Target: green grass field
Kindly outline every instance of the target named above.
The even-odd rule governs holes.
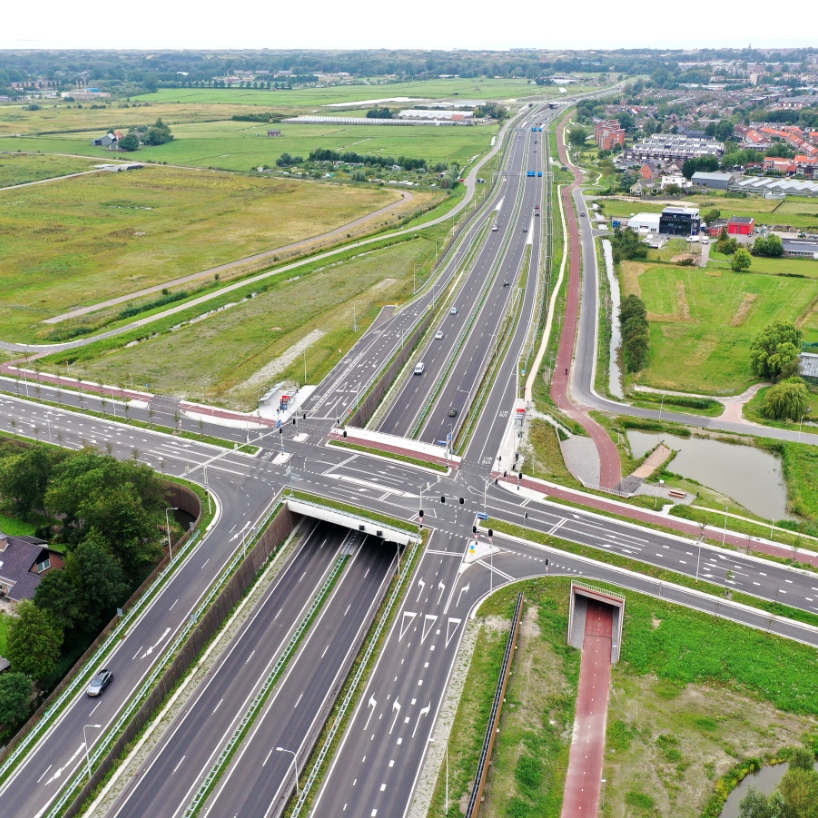
[[[317,106],[400,97],[423,99],[439,99],[459,96],[469,99],[501,100],[532,96],[550,96],[560,93],[556,86],[538,86],[525,79],[498,80],[487,78],[454,78],[422,81],[326,86],[290,90],[232,89],[161,89],[155,93],[138,96],[133,99],[158,104],[169,102],[205,104],[236,103],[247,105],[264,105],[273,109]]]
[[[777,277],[756,273],[738,274],[726,270],[716,277],[696,268],[659,265],[650,267],[636,279],[649,314],[651,341],[650,366],[637,375],[638,383],[681,391],[726,394],[740,392],[757,380],[748,366],[748,350],[753,338],[766,326],[774,320],[794,321],[805,315],[818,298],[818,281]],[[625,294],[633,292],[634,276],[625,273]],[[635,269],[627,262],[623,262],[623,271]]]
[[[19,153],[0,154],[0,188],[52,178],[89,170],[94,162],[87,160],[71,157],[53,156],[42,156]]]
[[[0,613],[0,656],[5,657],[7,648],[7,641],[8,627],[11,617],[5,614]]]
[[[238,408],[255,408],[258,397],[272,383],[288,378],[304,382],[304,359],[300,354],[288,368],[270,377],[247,380],[313,330],[320,329],[327,333],[307,350],[308,383],[317,383],[347,350],[375,317],[382,305],[402,302],[411,292],[413,267],[416,262],[420,270],[433,259],[435,240],[424,237],[406,242],[310,273],[295,281],[281,281],[256,298],[177,331],[82,363],[82,372],[90,378],[114,383],[132,378],[135,383],[149,383],[151,391],[200,398],[204,386],[206,400]],[[353,300],[356,304],[359,334],[352,334]]]
[[[319,184],[162,168],[146,168],[133,172],[80,177],[58,183],[0,192],[0,258],[2,287],[0,318],[6,340],[28,340],[43,332],[42,319],[79,305],[90,304],[324,232],[399,200],[393,190]]]
[[[33,535],[36,530],[36,526],[13,517],[0,513],[0,530],[7,534],[14,536],[29,535]]]

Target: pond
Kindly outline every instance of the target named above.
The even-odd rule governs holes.
[[[780,783],[788,769],[788,763],[781,764],[762,767],[759,771],[746,776],[742,781],[730,794],[720,814],[720,818],[739,818],[739,809],[741,800],[745,797],[751,787],[769,796]]]
[[[786,487],[779,458],[765,451],[750,446],[729,444],[706,438],[692,437],[688,438],[662,433],[649,433],[632,430],[627,435],[634,458],[638,459],[661,442],[679,452],[668,466],[669,471],[687,477],[728,496],[752,512],[764,518],[778,520],[789,517],[786,505]]]

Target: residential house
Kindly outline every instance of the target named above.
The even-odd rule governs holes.
[[[281,130],[279,129],[268,129],[267,134],[268,137],[281,137],[282,135]]]
[[[48,548],[47,542],[32,536],[10,536],[0,530],[0,595],[16,602],[33,597],[42,576],[50,570],[60,569],[65,565],[61,553]]]
[[[634,195],[641,196],[646,194],[658,188],[655,182],[648,180],[639,180],[629,188],[629,192]]]
[[[671,175],[663,175],[661,178],[661,188],[664,189],[672,185],[674,185],[680,188],[686,188],[690,186],[690,182],[682,175],[669,174]]]
[[[658,163],[651,161],[647,161],[642,166],[639,172],[641,177],[646,180],[656,180],[660,175],[660,171]]]
[[[597,120],[594,124],[594,139],[600,149],[610,150],[615,146],[624,146],[625,142],[625,130],[620,127],[620,123],[615,119],[609,120]]]
[[[91,141],[93,146],[98,146],[107,148],[117,142],[117,137],[112,133],[108,133]]]
[[[799,173],[801,173],[808,178],[818,178],[818,157],[811,157],[804,155],[796,155],[793,161]]]
[[[798,169],[792,159],[773,157],[765,157],[763,163],[764,170],[772,170],[785,175],[794,175]]]

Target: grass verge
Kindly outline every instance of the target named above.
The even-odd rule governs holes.
[[[375,448],[349,443],[345,441],[335,440],[330,440],[328,445],[340,447],[364,453],[388,458],[440,472],[447,473],[448,469],[445,466],[428,461],[399,454]]]

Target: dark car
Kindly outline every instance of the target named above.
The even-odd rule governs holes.
[[[458,412],[457,408],[451,407],[448,414],[452,418],[457,416]]]
[[[91,697],[95,697],[99,696],[113,679],[113,672],[107,669],[101,669],[93,678],[87,689],[87,695]]]

